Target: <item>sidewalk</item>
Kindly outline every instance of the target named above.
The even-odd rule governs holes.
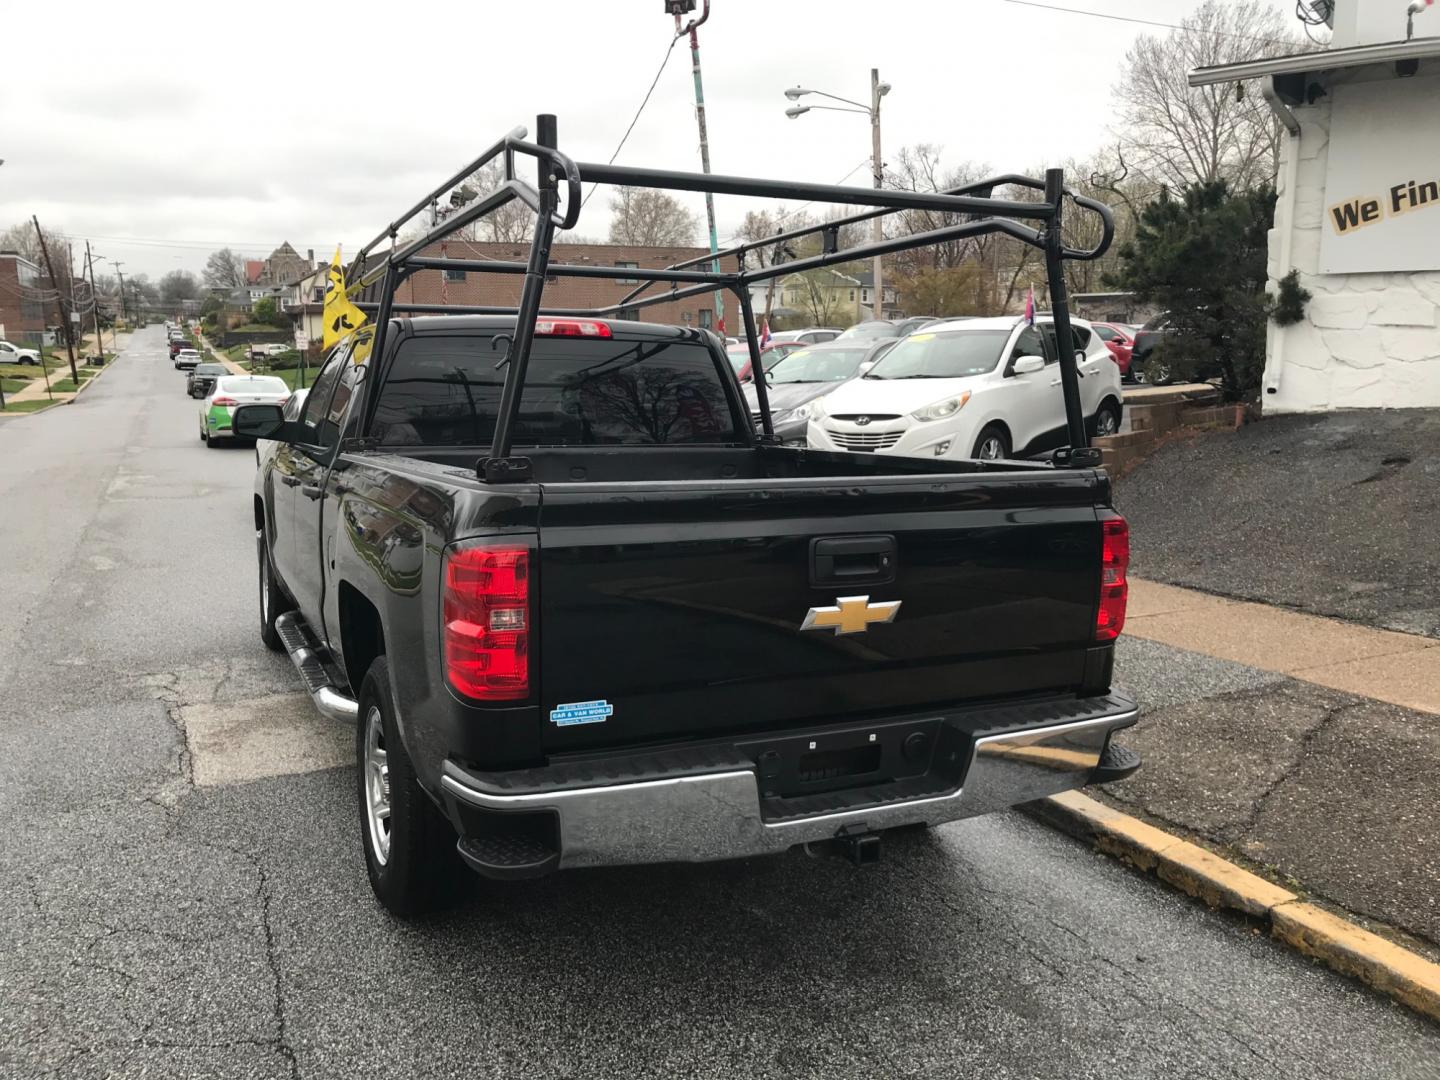
[[[1117,666],[1117,682],[1135,692],[1142,705],[1141,721],[1122,740],[1143,755],[1146,764],[1134,777],[1098,791],[1101,799],[1209,844],[1296,890],[1419,938],[1421,950],[1440,955],[1440,641],[1132,579],[1129,610]]]
[[[9,406],[28,402],[53,400],[56,405],[72,401],[103,368],[91,368],[83,361],[94,351],[94,333],[83,337],[76,345],[76,368],[91,371],[90,377],[75,390],[67,392],[47,390],[47,380],[43,374],[38,374],[22,389],[6,394],[7,411],[1,415],[10,415]],[[71,375],[68,358],[63,363],[50,371],[48,382],[51,387],[70,379]],[[122,333],[117,343],[109,344],[117,359],[129,341],[130,333]],[[105,335],[107,343],[111,341],[110,332],[106,330]],[[27,415],[23,412],[17,411],[12,415]]]

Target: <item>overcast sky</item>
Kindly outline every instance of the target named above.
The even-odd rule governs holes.
[[[659,66],[674,28],[661,0],[582,0],[252,5],[71,0],[62,6],[10,3],[4,18],[11,74],[0,87],[0,229],[37,213],[44,225],[82,239],[132,272],[199,271],[209,250],[226,245],[261,258],[282,240],[327,256],[340,241],[352,252],[400,211],[508,129],[543,111],[557,113],[561,148],[577,160],[608,160]],[[799,84],[864,101],[872,65],[894,86],[883,105],[884,152],[921,141],[942,144],[947,159],[987,162],[998,171],[1026,170],[1092,152],[1108,139],[1111,85],[1135,36],[1164,29],[992,0],[715,0],[701,39],[713,171],[822,182],[868,183],[869,131],[865,116],[817,111],[788,120],[783,89]],[[681,40],[618,162],[699,171],[688,48]],[[1052,0],[1064,6],[1141,19],[1178,23],[1199,0]],[[587,205],[576,231],[603,239],[609,225],[605,191]],[[51,39],[58,17],[72,30],[67,64],[47,45],[28,60],[22,43]],[[721,196],[716,203],[722,242],[744,216],[746,201]],[[1288,12],[1293,0],[1260,0]],[[702,196],[682,196],[700,214]]]

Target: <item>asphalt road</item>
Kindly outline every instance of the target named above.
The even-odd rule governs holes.
[[[736,864],[593,871],[497,888],[477,882],[457,909],[423,924],[395,924],[371,901],[359,853],[349,738],[304,709],[296,676],[258,642],[248,448],[208,450],[199,442],[197,413],[150,328],[76,405],[0,424],[0,536],[5,554],[0,659],[0,1077],[709,1076],[1262,1077],[1440,1077],[1440,1031],[1354,984],[1018,815],[977,820],[890,842],[884,862],[865,871],[799,853]],[[1131,676],[1181,694],[1248,677],[1176,658]]]

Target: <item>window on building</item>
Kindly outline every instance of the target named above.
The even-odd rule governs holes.
[[[616,261],[615,266],[619,268],[638,268],[638,262],[632,261]],[[638,284],[638,278],[618,278],[619,284]]]
[[[617,318],[621,320],[632,321],[640,321],[640,315],[639,309],[634,307],[622,307],[618,313]]]
[[[867,289],[862,289],[861,299],[863,303],[869,304],[871,300],[870,291]]]
[[[699,326],[704,329],[710,329],[713,325],[713,318],[714,314],[712,309],[708,307],[703,307],[699,309]]]
[[[852,303],[856,297],[856,291],[853,289],[849,289],[849,299]]]
[[[444,272],[444,277],[447,282],[454,282],[465,281],[467,276],[467,270],[447,269]]]

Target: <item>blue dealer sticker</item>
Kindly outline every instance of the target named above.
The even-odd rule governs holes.
[[[558,726],[572,726],[603,722],[613,715],[613,708],[605,699],[585,702],[560,704],[550,712],[550,720]]]

